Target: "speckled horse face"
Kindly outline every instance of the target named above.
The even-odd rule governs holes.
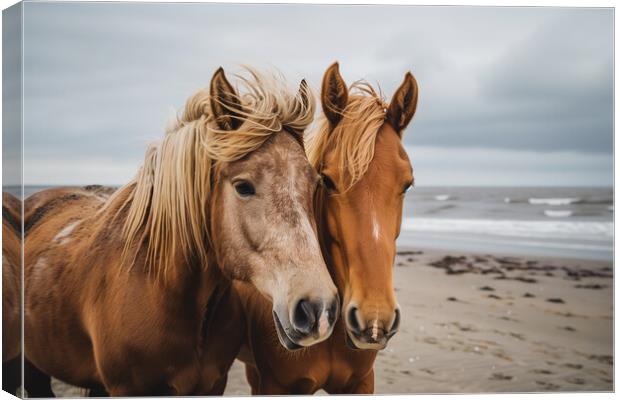
[[[305,154],[301,137],[296,133],[283,130],[271,137],[257,149],[238,161],[224,163],[220,166],[215,186],[212,212],[218,214],[211,229],[215,244],[218,262],[225,273],[230,277],[251,283],[266,297],[272,301],[274,322],[281,342],[285,347],[292,349],[311,345],[325,339],[330,335],[338,313],[338,295],[323,259],[318,241],[312,202],[319,177],[310,164]]]

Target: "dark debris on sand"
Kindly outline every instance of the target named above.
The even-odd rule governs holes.
[[[607,287],[607,285],[595,284],[578,284],[574,286],[575,288],[590,289],[598,290],[603,289]]]
[[[595,360],[599,362],[604,364],[613,365],[613,356],[609,355],[589,355],[588,358],[592,360]]]
[[[502,373],[493,373],[491,377],[489,378],[492,380],[498,380],[502,381],[511,380],[514,378],[512,376],[506,375]]]
[[[422,255],[423,253],[423,251],[399,251],[398,250],[397,255],[402,256],[418,255]]]
[[[566,278],[569,279],[578,281],[582,278],[594,278],[592,277],[601,278],[611,278],[613,277],[612,273],[601,269],[597,271],[589,269],[581,268],[570,268],[565,266],[561,268],[566,274]]]
[[[527,283],[535,283],[539,282],[536,279],[523,276],[517,276],[511,277],[504,275],[502,275],[495,278],[497,280],[513,280],[522,282]]]
[[[396,264],[397,267],[407,267],[412,265],[416,260],[415,258],[410,256],[416,255],[420,255],[423,254],[423,251],[400,251],[396,254],[401,257],[405,257],[406,255],[406,262],[400,261],[399,260]]]
[[[570,332],[574,332],[577,330],[573,327],[569,326],[565,326],[561,328],[559,328]]]
[[[514,280],[526,283],[537,283],[538,280],[527,275],[561,276],[565,279],[578,281],[584,278],[613,278],[611,267],[594,268],[559,266],[548,264],[542,264],[535,260],[524,260],[514,257],[498,257],[490,255],[482,256],[467,256],[463,255],[457,256],[447,255],[440,259],[428,264],[434,268],[443,269],[447,275],[475,274],[490,275],[499,280]],[[596,285],[584,285],[583,288],[597,289]]]

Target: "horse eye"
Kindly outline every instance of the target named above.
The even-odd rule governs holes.
[[[404,187],[402,193],[403,194],[405,194],[410,191],[410,190],[413,186],[413,184],[411,183],[407,183]]]
[[[254,186],[250,183],[246,181],[241,181],[234,184],[235,189],[240,196],[243,197],[247,197],[251,196],[255,194],[255,190]]]
[[[328,191],[329,192],[333,192],[337,191],[336,185],[334,183],[332,179],[328,176],[324,174],[321,174],[321,176],[323,184]]]

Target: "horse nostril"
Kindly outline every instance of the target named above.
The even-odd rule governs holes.
[[[398,309],[395,309],[395,317],[392,326],[389,331],[389,335],[391,335],[395,334],[398,330],[400,324],[401,316],[400,309],[396,308]]]
[[[302,298],[297,304],[293,318],[293,324],[296,329],[302,333],[309,334],[313,331],[317,324],[321,308],[320,304],[314,303]]]
[[[336,297],[332,302],[328,309],[327,308],[328,322],[331,326],[332,325],[334,324],[338,316],[339,310],[340,301],[338,296],[336,296]]]
[[[347,322],[349,326],[350,329],[354,332],[358,334],[360,334],[362,329],[359,323],[357,316],[357,307],[353,306],[349,308],[347,315]]]

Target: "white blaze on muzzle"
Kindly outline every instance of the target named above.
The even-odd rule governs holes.
[[[373,322],[372,329],[372,336],[373,340],[377,341],[378,339],[379,328],[378,325],[378,320],[374,320]]]

